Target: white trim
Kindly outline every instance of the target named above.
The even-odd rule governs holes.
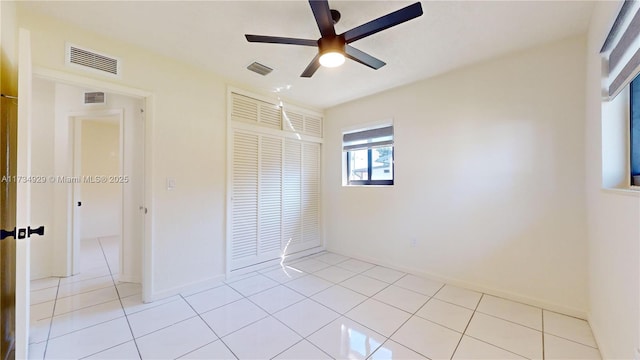
[[[277,96],[269,97],[263,94],[259,94],[231,86],[227,86],[227,94],[230,99],[231,93],[235,93],[241,95],[257,100],[261,101],[278,106],[279,106],[279,101]],[[227,108],[230,110],[232,107]],[[228,104],[231,105],[231,103]]]
[[[272,128],[261,127],[258,125],[236,121],[230,120],[229,128],[237,129],[247,131],[256,134],[263,134],[270,135],[304,141],[318,143],[322,144],[325,141],[321,138],[296,133],[289,131],[279,130]]]
[[[78,86],[81,87],[88,87],[103,91],[132,97],[143,98],[155,96],[151,92],[105,81],[86,77],[79,75],[52,69],[42,67],[34,66],[33,71],[34,76],[44,79],[52,81],[64,82],[65,84]]]
[[[601,191],[606,194],[620,195],[623,196],[640,197],[640,188],[636,186],[629,188],[601,188]]]
[[[226,212],[225,233],[225,239],[224,243],[225,249],[225,277],[228,278],[231,271],[231,256],[232,258],[231,247],[232,219],[232,190],[231,186],[233,178],[233,148],[234,148],[232,120],[231,111],[233,104],[231,93],[233,88],[228,87],[227,92],[227,107],[226,111],[227,119],[227,130],[226,169],[227,178],[225,183],[226,203],[224,204]]]
[[[280,107],[286,112],[287,111],[291,111],[305,115],[315,116],[317,117],[324,118],[324,114],[323,113],[298,106],[290,104],[284,104]]]
[[[89,78],[56,70],[39,67],[34,67],[33,72],[34,76],[56,82],[83,87],[90,87],[112,93],[144,99],[144,106],[146,113],[144,120],[145,154],[144,159],[145,166],[144,193],[144,204],[148,211],[145,217],[143,251],[143,266],[142,277],[143,301],[147,302],[158,296],[154,292],[155,279],[153,263],[154,224],[153,197],[153,184],[152,180],[154,155],[153,146],[154,123],[153,119],[155,112],[155,94],[147,91],[126,86]]]
[[[177,286],[163,291],[152,294],[152,297],[143,300],[144,303],[147,303],[159,300],[183,293],[196,293],[202,291],[221,285],[225,279],[225,275],[217,275],[206,279],[193,282],[181,286]]]
[[[237,276],[260,270],[280,264],[283,259],[279,258],[278,259],[274,259],[263,262],[250,266],[231,271],[226,278],[228,280],[233,280]],[[322,245],[291,254],[284,256],[289,261],[296,260],[319,253],[325,251],[325,247]]]
[[[16,175],[31,177],[32,118],[32,65],[30,31],[20,27],[18,34],[18,72],[18,98],[16,122],[17,129],[16,144]],[[29,237],[20,240],[14,235],[15,251],[15,311],[14,315],[15,357],[20,359],[29,357],[30,310],[31,246]],[[17,182],[16,187],[15,220],[16,232],[21,228],[26,228],[31,225],[31,184],[27,182]]]
[[[283,93],[272,93],[273,95],[267,97],[266,93],[258,93],[245,90],[228,84],[227,89],[227,94],[234,93],[282,107],[289,108],[293,110],[302,112],[307,115],[312,115],[317,116],[324,117],[323,110],[309,107],[303,107],[292,104],[289,104],[287,99],[280,96]]]

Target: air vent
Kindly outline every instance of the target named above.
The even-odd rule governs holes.
[[[272,72],[274,70],[273,69],[257,62],[254,62],[248,66],[247,67],[248,70],[252,71],[261,75],[264,76]]]
[[[76,46],[67,44],[67,63],[83,67],[83,68],[96,70],[102,73],[113,75],[119,75],[120,65],[118,59],[86,49],[83,49]]]
[[[84,104],[104,104],[106,103],[106,99],[105,94],[104,92],[88,92],[84,93]]]

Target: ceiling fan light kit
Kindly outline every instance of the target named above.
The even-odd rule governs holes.
[[[318,53],[303,72],[300,77],[311,77],[320,66],[329,67],[336,67],[342,65],[346,57],[376,70],[387,64],[382,61],[348,44],[420,16],[423,12],[420,2],[418,2],[349,30],[341,34],[336,34],[334,26],[340,19],[340,12],[329,8],[328,0],[309,0],[310,6],[322,37],[317,40],[244,34],[248,42],[285,44],[305,46],[318,46]]]
[[[322,38],[318,40],[319,54],[320,54],[319,61],[320,65],[331,68],[341,66],[345,61],[345,41],[343,37],[336,36],[332,37]]]

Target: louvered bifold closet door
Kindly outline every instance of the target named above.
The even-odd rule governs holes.
[[[281,248],[282,212],[282,160],[283,142],[282,138],[266,136],[261,136],[260,147],[260,165],[259,188],[258,221],[258,243],[259,241],[258,253],[259,257],[271,259],[279,256]]]
[[[277,105],[258,100],[242,95],[233,93],[231,100],[231,119],[234,121],[238,121],[246,123],[251,123],[255,125],[281,130],[282,128],[282,113],[280,107]]]
[[[235,267],[248,259],[255,258],[257,254],[258,222],[258,160],[259,136],[254,134],[239,131],[235,131],[233,135],[233,151],[231,213],[232,217],[231,232],[231,264]]]
[[[288,255],[319,247],[321,243],[320,191],[321,187],[321,147],[323,128],[321,115],[304,109],[292,112],[262,96],[250,96],[230,91],[228,114],[229,118],[229,192],[227,232],[228,264],[230,271],[239,270],[280,258],[284,254]]]
[[[320,144],[287,139],[285,143],[283,187],[283,240],[285,247],[288,243],[287,254],[319,246],[321,241],[320,230]]]
[[[302,175],[302,231],[303,235],[302,240],[305,246],[316,246],[320,244],[320,155],[320,144],[304,142],[303,147]]]
[[[303,115],[296,113],[288,111],[289,112],[285,112],[285,119],[284,130],[298,133],[302,133],[304,129],[303,130],[304,124],[304,119]]]
[[[231,115],[232,120],[237,121],[253,123],[258,123],[258,102],[251,98],[236,94],[232,94]]]
[[[298,247],[302,241],[302,217],[301,219],[302,205],[301,193],[302,177],[301,171],[302,165],[302,142],[286,138],[285,143],[282,205],[283,209],[283,247],[288,245],[288,251]]]
[[[233,161],[232,228],[231,268],[236,269],[276,258],[281,255],[282,224],[282,190],[283,156],[283,138],[256,134],[235,129],[233,141]]]
[[[323,136],[322,122],[322,118],[318,117],[310,116],[305,116],[304,129],[304,133],[308,135],[319,137]]]

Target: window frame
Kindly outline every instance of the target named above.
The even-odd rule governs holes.
[[[395,146],[390,144],[391,152],[391,159],[392,179],[388,180],[373,180],[371,179],[373,171],[372,170],[373,156],[372,156],[374,148],[367,148],[367,170],[368,180],[350,180],[351,169],[350,154],[351,151],[344,151],[346,159],[346,177],[347,185],[369,185],[390,186],[394,186],[395,174]]]
[[[634,183],[634,176],[640,176],[640,75],[631,81],[629,88],[629,185],[633,187],[640,187],[640,183]]]
[[[367,186],[392,187],[395,183],[395,127],[393,117],[372,122],[356,124],[342,129],[341,134],[341,149],[343,162],[341,167],[342,177],[342,186]],[[372,180],[374,160],[373,149],[382,148],[391,148],[391,168],[392,174],[391,179],[377,180]],[[363,180],[353,180],[350,176],[351,170],[350,156],[352,152],[359,152],[367,149],[367,179]]]

